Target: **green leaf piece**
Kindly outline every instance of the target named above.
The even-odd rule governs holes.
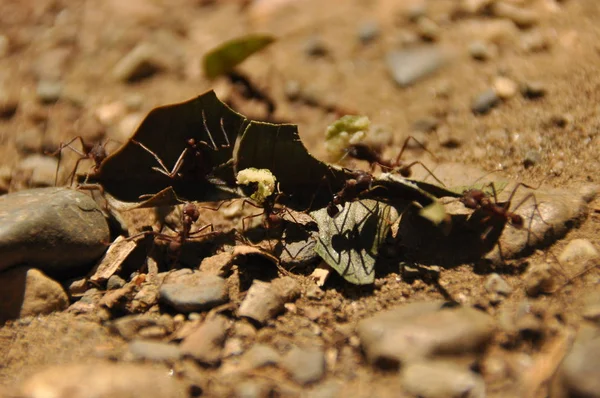
[[[374,283],[375,273],[375,263],[379,250],[398,215],[397,211],[391,206],[374,200],[366,199],[362,200],[346,203],[343,209],[336,217],[332,218],[328,215],[325,208],[312,212],[311,215],[317,223],[319,228],[319,238],[315,249],[325,262],[338,272],[344,279],[351,283],[361,285]]]
[[[349,115],[345,115],[328,126],[326,131],[325,146],[326,149],[329,154],[334,157],[339,157],[343,155],[349,145],[358,143],[365,137],[370,127],[370,121],[367,116]]]
[[[204,60],[204,71],[206,76],[210,79],[227,73],[233,69],[247,58],[257,52],[263,49],[276,40],[273,36],[264,34],[252,34],[225,42],[205,55]]]

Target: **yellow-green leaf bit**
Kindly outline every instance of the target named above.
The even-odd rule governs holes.
[[[367,116],[351,115],[345,115],[330,125],[326,131],[326,141],[325,146],[327,151],[332,158],[338,158],[342,156],[348,146],[360,142],[365,136],[370,127],[370,121]]]
[[[237,183],[240,185],[248,185],[254,183],[258,184],[256,190],[250,197],[259,204],[262,203],[275,192],[276,180],[275,176],[267,169],[246,168],[238,172],[237,177]]]

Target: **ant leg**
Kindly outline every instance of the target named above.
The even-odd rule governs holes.
[[[222,132],[225,139],[226,143],[225,145],[221,145],[222,148],[229,148],[231,145],[229,139],[229,138],[224,127],[224,119],[222,118],[220,118],[220,128]]]
[[[264,209],[260,206],[253,203],[245,199],[242,203],[242,211],[245,204],[249,205],[259,209],[263,209],[264,210],[260,213],[248,216],[242,218],[242,228],[244,232],[246,231],[245,224],[246,220],[264,215],[265,213]]]
[[[404,175],[408,172],[410,172],[410,168],[411,168],[416,165],[420,165],[421,166],[426,170],[428,174],[434,178],[440,185],[445,187],[446,185],[437,177],[435,175],[427,166],[420,161],[415,161],[409,164],[393,170],[393,171],[397,171],[402,175],[406,177],[410,175]]]
[[[423,144],[414,137],[412,136],[408,136],[405,140],[402,147],[393,164],[397,166],[400,164],[400,160],[402,156],[408,145],[410,139],[411,139],[422,149],[427,152],[435,158],[433,159],[437,159],[437,157],[430,151],[426,148],[424,144]]]
[[[226,204],[229,208],[231,206],[236,198],[232,198],[234,199],[229,199],[221,201],[217,207],[215,208],[207,206],[197,206],[200,208],[213,211],[219,211],[222,206]]]
[[[202,117],[204,128],[207,133],[212,145],[212,149],[216,151],[218,151],[218,147],[217,147],[210,131],[207,124],[206,117],[204,109],[200,112],[202,113]]]
[[[170,178],[174,178],[177,174],[182,165],[183,160],[189,149],[187,147],[183,150],[181,154],[177,160],[172,170],[170,172],[169,170],[157,154],[140,142],[139,141],[131,140],[134,144],[138,145],[154,157],[161,167],[161,168],[156,167],[152,167],[152,169],[161,173],[165,175]]]
[[[210,229],[210,232],[207,234],[214,233],[214,227],[212,223],[210,223],[201,227],[197,230],[188,234],[188,237],[192,237],[192,236],[197,234],[207,229]]]

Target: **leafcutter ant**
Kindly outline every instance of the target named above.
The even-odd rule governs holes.
[[[407,164],[401,160],[401,158],[411,139],[417,143],[422,149],[434,156],[425,146],[412,136],[408,136],[405,140],[401,149],[394,161],[387,160],[383,158],[378,150],[364,143],[358,143],[350,145],[347,149],[347,156],[351,157],[351,158],[368,162],[373,170],[374,166],[378,166],[383,170],[397,172],[402,176],[407,178],[412,175],[412,167],[418,164],[422,166],[435,180],[443,186],[443,182],[438,179],[429,168],[420,161],[414,161]]]
[[[85,143],[85,142],[81,136],[76,136],[68,142],[64,144],[61,144],[57,150],[50,155],[54,156],[58,155],[58,160],[55,179],[55,186],[57,185],[58,179],[58,173],[63,149],[67,148],[80,156],[77,160],[73,169],[69,176],[69,184],[72,185],[80,162],[84,160],[89,159],[94,162],[91,169],[87,174],[84,183],[85,184],[90,173],[96,173],[102,163],[108,156],[106,149],[106,145],[112,140],[108,139],[102,143],[98,142],[91,145]],[[72,144],[78,140],[80,141],[82,149],[81,151],[73,147]]]
[[[333,200],[327,204],[327,214],[332,218],[338,215],[340,211],[338,205],[344,206],[345,203],[355,200],[362,194],[370,190],[373,180],[373,176],[367,172],[361,171],[353,171],[353,178],[346,180],[342,189],[333,195]]]
[[[181,214],[181,223],[182,225],[179,231],[174,227],[165,224],[177,234],[175,235],[168,235],[161,232],[151,231],[145,231],[127,238],[130,240],[142,236],[154,236],[155,240],[160,240],[168,242],[168,251],[172,256],[173,265],[177,263],[181,254],[183,244],[207,229],[211,229],[209,233],[213,233],[214,229],[212,224],[207,224],[192,232],[192,225],[199,219],[200,213],[198,207],[194,204],[189,202],[185,204],[184,203]]]

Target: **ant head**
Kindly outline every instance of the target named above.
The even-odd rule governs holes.
[[[412,175],[412,171],[411,170],[409,167],[402,167],[401,169],[400,167],[399,173],[401,176],[407,178],[411,176]]]
[[[356,178],[355,182],[356,182],[355,186],[356,185],[364,187],[369,187],[373,180],[373,178],[371,174],[365,172],[361,172]]]
[[[327,212],[329,216],[329,217],[333,218],[338,215],[340,211],[336,204],[335,203],[335,196],[334,198],[334,202],[329,203],[327,206]]]
[[[107,153],[105,149],[105,146],[100,143],[95,143],[89,151],[89,156],[93,159],[97,166],[107,157]]]
[[[199,216],[199,212],[197,207],[192,203],[188,203],[186,204],[185,204],[182,211],[183,215],[188,217],[193,221],[191,222],[195,222],[198,220]]]
[[[509,220],[512,225],[516,228],[522,228],[523,224],[523,220],[522,216],[519,215],[514,213],[510,213],[512,214],[509,214]]]
[[[193,138],[191,138],[187,140],[187,143],[190,147],[195,148],[196,144],[196,140]]]

